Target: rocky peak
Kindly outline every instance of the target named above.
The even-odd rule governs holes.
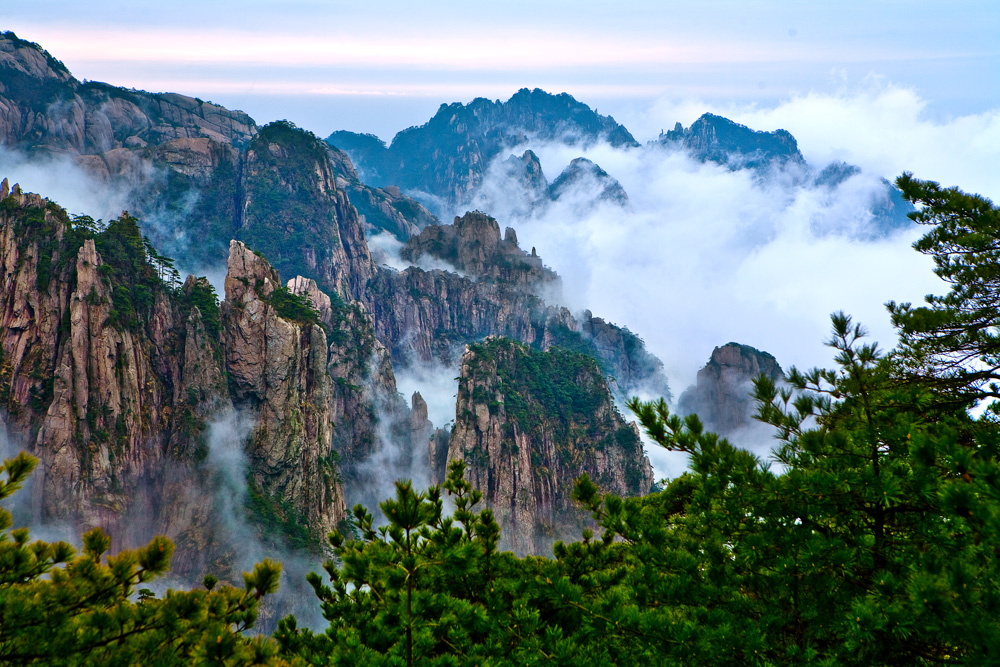
[[[68,82],[73,78],[63,63],[57,60],[39,45],[19,38],[11,31],[0,33],[0,71],[5,70],[14,71],[39,80],[52,79],[62,82]]]
[[[572,160],[570,163],[552,183],[549,189],[550,198],[557,200],[571,192],[581,189],[587,194],[588,202],[594,200],[614,203],[622,205],[628,204],[628,195],[620,183],[599,166],[588,159],[580,157]],[[595,198],[593,193],[599,193]]]
[[[756,131],[718,115],[705,113],[686,130],[677,124],[674,129],[660,136],[659,143],[666,145],[681,145],[700,161],[710,161],[736,168],[764,168],[773,163],[805,163],[793,136],[782,128],[770,132]]]
[[[535,254],[529,255],[519,248],[515,231],[508,227],[502,239],[499,224],[494,218],[475,210],[455,219],[453,225],[431,225],[409,240],[400,253],[402,258],[415,263],[424,255],[446,262],[461,272],[478,280],[514,285],[535,293],[542,287],[560,289],[560,282],[557,274],[543,265],[541,258]]]
[[[287,287],[293,294],[303,296],[308,298],[313,307],[319,314],[319,320],[327,327],[332,326],[333,320],[333,315],[332,302],[330,298],[327,294],[320,290],[315,281],[301,276],[297,276],[287,282]]]
[[[556,348],[544,353],[507,339],[489,337],[479,344],[469,345],[462,358],[455,421],[449,442],[448,463],[462,458],[467,464],[467,477],[483,494],[501,526],[506,547],[520,553],[546,553],[556,539],[577,539],[588,518],[571,502],[570,495],[575,479],[586,472],[603,491],[625,496],[649,493],[653,471],[643,452],[636,426],[626,423],[614,405],[610,391],[596,362],[590,356]]]
[[[783,372],[773,355],[748,346],[732,342],[715,348],[707,364],[698,372],[696,384],[686,390],[678,400],[678,412],[683,415],[697,414],[707,429],[728,437],[751,425],[755,406],[751,398],[752,382],[756,377],[762,374],[776,380],[783,377]]]
[[[267,299],[275,289],[281,285],[278,274],[261,254],[254,251],[241,241],[231,240],[225,283],[225,300],[230,303],[244,306],[257,299]]]
[[[525,150],[520,157],[512,155],[505,161],[506,175],[510,178],[523,190],[536,198],[540,197],[548,189],[548,183],[541,166],[540,160],[532,150]]]
[[[437,112],[426,124],[399,132],[388,147],[376,137],[345,132],[334,133],[326,140],[349,153],[364,178],[379,186],[395,184],[407,191],[420,191],[452,206],[469,202],[483,181],[484,175],[495,158],[529,138],[587,144],[603,140],[614,146],[638,146],[631,134],[611,117],[602,115],[565,93],[553,95],[539,89],[522,89],[505,102],[477,98],[468,104],[442,104]],[[529,158],[525,162],[526,170],[539,176]]]

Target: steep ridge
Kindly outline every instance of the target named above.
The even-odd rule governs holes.
[[[309,133],[298,129],[289,123],[280,121],[264,127],[253,139],[242,157],[240,186],[242,198],[235,237],[246,242],[266,256],[284,275],[301,275],[314,278],[321,287],[350,301],[361,299],[367,284],[376,272],[357,212],[336,184],[331,160],[322,143]]]
[[[480,185],[490,163],[504,151],[530,138],[587,144],[602,140],[613,146],[639,146],[631,134],[609,116],[602,116],[565,93],[553,95],[539,89],[522,89],[505,102],[477,98],[467,105],[457,103],[441,106],[436,114],[424,125],[399,132],[388,147],[376,137],[341,131],[330,135],[326,141],[349,154],[365,181],[379,186],[396,185],[407,191],[421,192],[450,206],[466,202]]]
[[[602,490],[624,496],[647,494],[652,483],[652,470],[634,425],[626,423],[618,412],[599,368],[591,357],[556,347],[542,353],[508,339],[490,338],[468,347],[462,358],[454,428],[451,433],[447,462],[463,458],[468,466],[468,479],[483,492],[499,523],[506,547],[520,553],[545,553],[556,539],[578,539],[580,528],[586,525],[586,514],[574,506],[568,495],[576,478],[586,472]]]
[[[10,31],[0,34],[0,143],[10,146],[28,146],[39,151],[87,156],[90,164],[104,163],[109,173],[112,166],[121,164],[121,148],[144,148],[150,151],[171,142],[166,153],[218,144],[240,144],[248,141],[257,127],[248,115],[178,94],[153,94],[91,82],[81,83],[73,77],[63,64],[37,45],[20,39]]]
[[[761,374],[775,380],[785,377],[780,366],[772,355],[749,346],[731,342],[715,348],[707,364],[698,372],[696,384],[685,390],[678,400],[678,412],[682,415],[697,414],[707,430],[731,437],[753,424],[752,416],[756,408],[751,398],[752,381]]]
[[[674,129],[660,135],[658,142],[665,145],[679,145],[685,148],[697,159],[715,162],[735,168],[763,168],[771,165],[788,163],[804,165],[805,161],[793,136],[785,130],[781,129],[769,132],[756,131],[718,115],[705,113],[686,129],[677,123]]]

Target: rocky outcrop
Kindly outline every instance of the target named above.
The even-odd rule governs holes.
[[[336,413],[335,384],[330,375],[326,334],[320,324],[281,312],[278,273],[241,243],[232,243],[226,299],[220,306],[206,280],[190,278],[177,293],[159,278],[164,269],[144,245],[134,218],[126,215],[102,228],[73,227],[62,208],[1,182],[0,191],[0,416],[10,439],[42,460],[31,487],[34,519],[104,526],[120,549],[144,543],[154,533],[165,533],[178,542],[175,570],[183,576],[197,575],[207,566],[220,567],[233,546],[220,544],[221,527],[211,465],[212,421],[234,409],[252,425],[246,444],[248,480],[253,507],[283,522],[297,522],[319,548],[321,537],[345,516],[337,453],[333,448],[337,416],[348,422],[372,421],[370,409],[344,417]]]
[[[507,339],[487,338],[483,343],[469,346],[462,359],[455,424],[450,437],[448,463],[461,458],[467,463],[467,478],[481,491],[501,526],[505,547],[520,553],[545,553],[556,539],[578,539],[580,529],[586,524],[586,514],[574,506],[569,496],[575,480],[585,472],[604,491],[624,496],[649,493],[653,471],[643,452],[636,426],[626,423],[613,404],[611,394],[595,361],[586,355],[555,349],[543,353]]]
[[[281,502],[289,504],[317,535],[324,535],[345,517],[343,492],[337,483],[338,469],[332,448],[334,417],[332,408],[333,388],[327,369],[326,335],[318,323],[298,322],[286,319],[269,300],[280,286],[278,275],[265,261],[239,242],[232,241],[222,311],[225,359],[235,404],[255,417],[248,447],[253,482],[258,489]]]
[[[708,363],[697,373],[697,384],[690,387],[678,398],[678,411],[680,415],[697,414],[707,430],[731,437],[752,424],[755,405],[751,397],[753,380],[761,374],[775,380],[783,378],[783,372],[773,356],[749,346],[730,342],[723,346],[715,348]]]
[[[493,218],[478,211],[455,217],[453,225],[434,225],[426,228],[417,236],[410,239],[400,253],[402,258],[415,264],[426,255],[454,266],[459,272],[475,278],[477,282],[501,283],[510,285],[528,292],[558,299],[561,293],[561,281],[556,273],[543,265],[541,258],[535,253],[528,254],[519,248],[515,231],[508,227],[501,239],[499,223]]]

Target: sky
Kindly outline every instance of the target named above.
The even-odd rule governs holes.
[[[927,102],[926,115],[938,120],[1000,107],[1000,4],[988,0],[807,2],[596,2],[587,0],[532,2],[343,2],[336,0],[261,1],[149,0],[79,2],[35,0],[2,17],[2,27],[43,45],[78,77],[157,92],[182,92],[246,111],[261,123],[284,117],[323,136],[337,129],[371,132],[389,140],[397,130],[424,122],[442,102],[467,101],[478,96],[504,100],[523,86],[568,93],[626,124],[642,141],[658,131],[666,119],[651,111],[658,102],[697,102],[699,106],[772,106],[784,100],[812,93],[831,93],[878,78],[910,89]],[[686,125],[694,118],[677,117]]]
[[[482,97],[505,100],[523,86],[568,93],[624,124],[642,143],[709,110],[759,130],[788,129],[809,163],[819,168],[835,159],[858,165],[864,173],[832,194],[791,183],[759,187],[747,177],[679,156],[592,146],[585,153],[623,183],[631,198],[629,211],[565,204],[516,221],[522,247],[537,245],[539,253],[569,284],[568,300],[635,331],[664,362],[676,396],[717,346],[734,339],[773,352],[784,366],[828,365],[830,356],[823,346],[830,311],[846,309],[867,324],[884,347],[892,347],[892,333],[883,305],[888,299],[919,301],[926,293],[943,291],[926,260],[908,248],[920,230],[905,230],[892,238],[864,239],[857,229],[880,178],[892,179],[903,171],[1000,200],[1000,4],[994,0],[797,2],[498,2],[350,3],[333,0],[220,2],[184,0],[77,3],[35,0],[0,20],[0,27],[41,45],[66,64],[76,77],[157,92],[179,92],[249,112],[260,124],[285,118],[323,137],[338,129],[374,133],[388,141],[399,130],[426,122],[441,104]],[[581,150],[555,145],[533,145],[550,180]],[[443,422],[454,398],[438,386]],[[653,459],[659,473],[677,471],[671,462]],[[405,385],[414,389],[435,384],[424,378]],[[38,190],[58,194],[59,182]],[[436,373],[452,382],[454,368]]]

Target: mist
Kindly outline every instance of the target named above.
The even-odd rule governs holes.
[[[91,174],[71,158],[53,155],[27,155],[0,145],[0,179],[8,178],[10,184],[20,183],[22,191],[38,193],[63,207],[72,215],[88,215],[97,219],[113,219],[129,208],[130,195],[127,189],[110,184]]]
[[[451,365],[435,360],[427,363],[414,362],[407,366],[398,367],[394,371],[398,389],[408,401],[414,392],[419,392],[427,404],[429,419],[435,427],[440,428],[454,421],[456,412],[456,400],[458,385],[458,377],[460,370],[457,364]]]
[[[586,146],[528,141],[497,158],[479,195],[502,225],[514,226],[523,247],[536,246],[539,254],[563,278],[565,304],[573,310],[584,308],[639,335],[663,362],[675,397],[691,384],[715,347],[733,341],[772,353],[783,367],[830,367],[834,354],[823,344],[829,335],[829,314],[843,309],[866,327],[883,350],[894,347],[897,337],[884,306],[888,300],[917,302],[948,289],[932,272],[933,263],[910,247],[927,230],[911,222],[889,227],[875,219],[871,211],[886,202],[885,181],[910,168],[917,175],[987,194],[998,185],[1000,115],[996,112],[938,122],[922,117],[922,101],[911,91],[887,87],[853,94],[797,97],[769,110],[753,109],[727,116],[762,131],[785,127],[795,135],[810,167],[794,165],[761,173],[696,161],[684,151],[651,144],[641,148],[617,149],[604,144]],[[626,205],[596,200],[594,188],[583,186],[541,206],[526,205],[522,190],[507,174],[501,162],[527,149],[534,150],[550,183],[576,157],[587,157],[619,181],[630,197]],[[834,159],[860,165],[861,171],[835,186],[816,185],[812,177]],[[672,476],[683,469],[683,458],[648,448],[658,476]],[[688,124],[701,113],[677,116],[680,105],[660,105],[662,127],[671,127],[676,119]],[[766,444],[755,443],[754,452],[766,455]]]
[[[0,145],[0,180],[7,178],[11,186],[18,182],[23,191],[36,193],[59,205],[71,215],[85,215],[98,219],[108,220],[115,219],[124,211],[137,213],[145,190],[153,183],[166,178],[166,172],[150,164],[142,163],[126,177],[105,180],[92,173],[71,157],[52,154],[30,155]],[[188,260],[188,247],[200,241],[187,235],[184,213],[193,209],[199,195],[197,191],[190,191],[177,213],[156,209],[142,213],[139,222],[144,234],[148,235],[160,252],[174,257],[182,278],[188,274],[207,277],[218,295],[224,295],[224,281],[227,270],[224,260],[217,265],[206,265]]]
[[[294,614],[300,626],[318,629],[324,627],[319,602],[304,577],[309,571],[318,570],[322,559],[318,556],[275,547],[261,541],[258,527],[251,522],[248,512],[248,478],[250,467],[245,447],[254,426],[254,418],[228,407],[208,421],[206,436],[208,451],[206,466],[210,473],[213,510],[212,523],[219,532],[214,536],[233,559],[229,564],[235,572],[252,570],[255,563],[269,557],[283,564],[279,591],[263,600],[261,618],[255,630],[268,635],[276,626],[277,620],[290,613]],[[231,582],[239,588],[241,582]]]

